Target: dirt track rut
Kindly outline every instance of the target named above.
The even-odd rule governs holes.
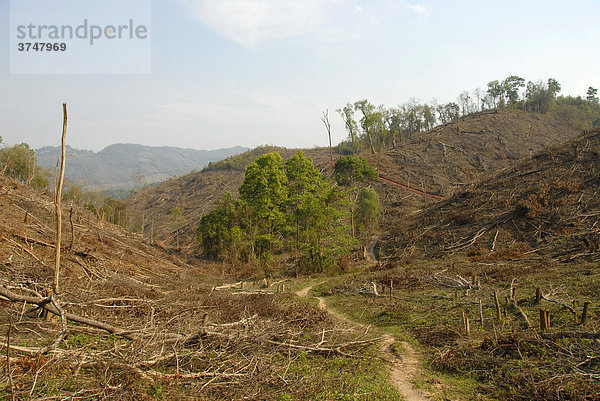
[[[392,335],[387,333],[382,336],[382,340],[380,344],[380,350],[390,369],[390,382],[407,401],[426,401],[430,399],[424,395],[412,385],[411,381],[419,371],[419,363],[417,353],[408,342],[402,342],[403,355],[399,356],[394,353],[391,347],[396,341]],[[364,324],[352,321],[328,307],[323,297],[317,297],[319,303],[319,307],[325,310],[339,319],[345,321],[362,328],[367,328]],[[301,297],[307,297],[313,286],[309,286],[295,293]]]

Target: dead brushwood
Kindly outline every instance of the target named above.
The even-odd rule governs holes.
[[[15,302],[26,302],[26,303],[38,305],[38,307],[63,318],[101,329],[113,334],[132,340],[135,338],[130,332],[116,327],[112,325],[92,319],[69,313],[65,313],[62,309],[56,307],[52,297],[48,298],[41,298],[33,297],[17,294],[8,290],[8,289],[0,285],[0,295],[9,300]]]
[[[464,290],[467,296],[471,290],[477,290],[480,288],[478,282],[474,280],[470,282],[462,277],[458,276],[455,278],[443,275],[441,273],[437,273],[429,277],[430,280],[437,284],[442,286],[459,290]]]

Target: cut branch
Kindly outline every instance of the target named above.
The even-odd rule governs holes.
[[[3,286],[0,286],[0,296],[2,296],[13,302],[26,302],[32,304],[38,305],[38,307],[58,316],[62,315],[60,311],[59,311],[49,298],[41,298],[22,295],[14,293]],[[64,312],[65,324],[67,320],[80,323],[107,331],[108,332],[130,340],[138,338],[130,332],[103,322],[66,312]]]

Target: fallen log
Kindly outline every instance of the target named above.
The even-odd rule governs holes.
[[[88,318],[70,313],[65,312],[61,315],[61,311],[56,308],[51,298],[41,298],[23,295],[14,293],[3,286],[0,286],[0,296],[1,296],[13,302],[26,302],[26,303],[38,305],[38,307],[58,316],[62,316],[64,319],[101,329],[129,340],[135,340],[137,337],[130,332],[107,323]]]

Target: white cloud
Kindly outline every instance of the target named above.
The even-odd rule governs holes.
[[[363,12],[363,8],[361,6],[357,5],[355,5],[353,9],[354,13],[361,13]]]
[[[425,6],[421,5],[414,5],[409,4],[407,7],[417,14],[421,16],[429,16],[429,12]]]
[[[184,0],[193,17],[224,37],[247,47],[251,47],[264,40],[291,37],[303,34],[316,32],[317,28],[324,20],[327,6],[339,4],[341,0],[190,0]]]

